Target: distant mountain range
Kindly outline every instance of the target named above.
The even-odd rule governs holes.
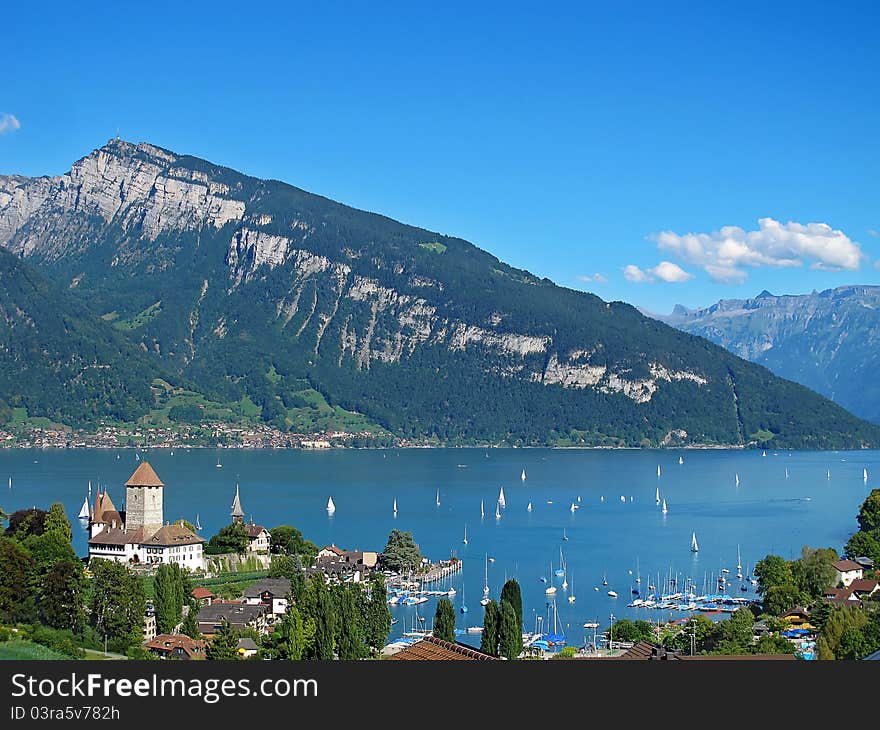
[[[578,444],[593,445],[762,444],[783,448],[880,446],[880,429],[855,417],[837,405],[715,345],[642,315],[633,306],[562,287],[506,264],[468,242],[349,207],[280,182],[260,180],[205,161],[149,145],[114,140],[75,163],[68,174],[56,177],[0,176],[0,244],[15,255],[2,258],[18,285],[5,296],[0,344],[17,368],[0,386],[7,413],[15,408],[77,425],[115,419],[215,418],[224,408],[284,428],[309,428],[326,412],[402,435],[448,443]],[[59,387],[47,389],[25,381],[28,373],[59,373]],[[43,304],[24,283],[32,279],[48,293]],[[168,393],[176,393],[178,409],[169,408]]]
[[[740,356],[765,366],[780,376],[800,383],[830,398],[861,417],[880,424],[880,286],[844,286],[812,294],[776,296],[765,291],[753,299],[723,300],[707,308],[690,310],[677,305],[670,315],[657,318],[684,331],[702,336]]]

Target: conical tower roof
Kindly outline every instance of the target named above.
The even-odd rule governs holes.
[[[163,487],[164,485],[148,462],[143,461],[137,468],[126,483],[125,487]]]
[[[234,500],[232,505],[232,509],[231,516],[234,518],[239,518],[243,520],[244,514],[240,499],[239,489],[239,485],[236,483],[236,490]]]

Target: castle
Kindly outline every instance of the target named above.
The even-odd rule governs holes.
[[[98,491],[89,519],[89,558],[100,558],[135,564],[148,564],[175,563],[188,570],[204,570],[206,566],[203,547],[206,541],[183,525],[165,523],[163,519],[163,491],[165,486],[148,462],[143,461],[126,483],[125,511],[117,510],[106,491]]]

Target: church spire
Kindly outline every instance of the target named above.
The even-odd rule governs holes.
[[[244,512],[241,505],[238,482],[236,485],[236,490],[231,513],[234,522],[244,522]]]

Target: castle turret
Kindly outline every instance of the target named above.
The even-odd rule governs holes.
[[[145,536],[151,535],[159,530],[163,525],[163,493],[164,485],[148,462],[144,461],[138,467],[126,483],[126,509],[125,526],[127,530],[132,531],[142,528]]]

